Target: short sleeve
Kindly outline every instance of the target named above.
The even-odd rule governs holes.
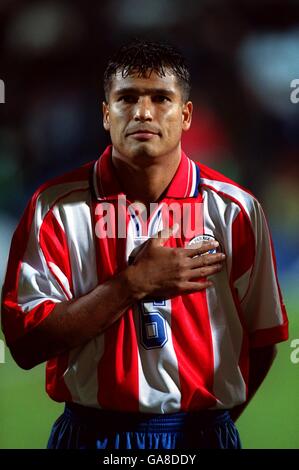
[[[236,267],[235,271],[240,273],[235,277],[234,286],[239,296],[241,313],[249,334],[250,347],[262,347],[286,340],[288,336],[288,320],[278,281],[276,263],[273,245],[265,216],[260,204],[254,200],[249,214],[244,211],[240,212],[234,233],[235,239],[235,246],[239,247],[235,254],[235,266],[247,266],[242,270]]]
[[[36,194],[29,203],[23,216],[13,236],[8,262],[6,276],[2,292],[2,326],[8,346],[29,330],[35,327],[51,313],[56,304],[71,297],[67,273],[64,267],[66,259],[62,252],[66,250],[65,242],[61,234],[62,230],[56,222],[57,227],[53,227],[53,214],[43,206],[41,194]]]

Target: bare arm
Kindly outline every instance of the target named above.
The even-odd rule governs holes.
[[[11,353],[13,357],[20,367],[26,369],[30,369],[40,363],[57,356],[88,341],[102,332],[118,319],[131,304],[134,300],[128,286],[127,279],[124,272],[123,272],[103,284],[98,286],[89,293],[75,300],[61,302],[55,306],[52,312],[38,325],[14,343],[9,345]]]
[[[164,238],[151,238],[136,257],[133,264],[89,293],[77,299],[57,304],[49,316],[24,336],[9,346],[13,357],[20,367],[29,369],[40,363],[87,342],[104,331],[116,321],[132,304],[149,296],[154,297],[171,297],[185,293],[195,292],[207,288],[213,283],[202,278],[220,271],[225,257],[222,253],[196,256],[214,248],[214,244],[208,243],[201,247],[188,250],[181,248],[169,248],[163,246]]]
[[[253,397],[265,378],[269,371],[277,353],[276,345],[271,345],[265,347],[252,349],[250,352],[249,380],[248,393],[248,397],[247,401],[243,404],[236,407],[232,409],[230,413],[233,420],[236,421],[244,410]]]

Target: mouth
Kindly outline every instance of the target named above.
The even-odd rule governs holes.
[[[159,137],[161,135],[159,132],[150,130],[148,129],[137,129],[139,130],[129,132],[126,136],[131,137],[137,140],[146,141],[144,140],[149,140],[155,137]]]

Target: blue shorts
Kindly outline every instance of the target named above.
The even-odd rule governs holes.
[[[125,413],[84,407],[80,405],[68,403],[65,407],[64,413],[54,423],[48,443],[48,449],[189,449],[201,449],[205,448],[222,449],[240,449],[241,445],[237,429],[227,410],[206,411],[189,413],[183,412],[168,414]]]

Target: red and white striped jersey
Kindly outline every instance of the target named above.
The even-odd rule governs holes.
[[[103,205],[109,203],[115,207],[115,226],[119,218],[117,200],[122,193],[114,173],[110,146],[99,159],[42,186],[32,198],[14,235],[3,292],[3,327],[8,345],[42,322],[52,311],[58,302],[82,296],[127,266],[129,255],[140,242],[164,227],[163,209],[173,203],[195,205],[202,202],[203,217],[195,239],[216,238],[226,255],[225,269],[213,276],[214,286],[201,292],[158,301],[146,301],[133,306],[106,331],[89,342],[47,362],[46,373],[46,388],[50,397],[57,401],[71,401],[92,407],[135,412],[169,413],[181,410],[195,410],[232,407],[245,401],[248,381],[248,353],[250,348],[260,347],[285,340],[288,336],[288,323],[278,284],[274,256],[269,233],[263,212],[258,202],[251,194],[220,174],[200,164],[195,164],[182,152],[180,165],[170,185],[148,221],[146,234],[141,234],[137,214],[126,214],[126,237],[98,236]],[[191,241],[181,236],[167,241],[169,246],[184,246]]]

